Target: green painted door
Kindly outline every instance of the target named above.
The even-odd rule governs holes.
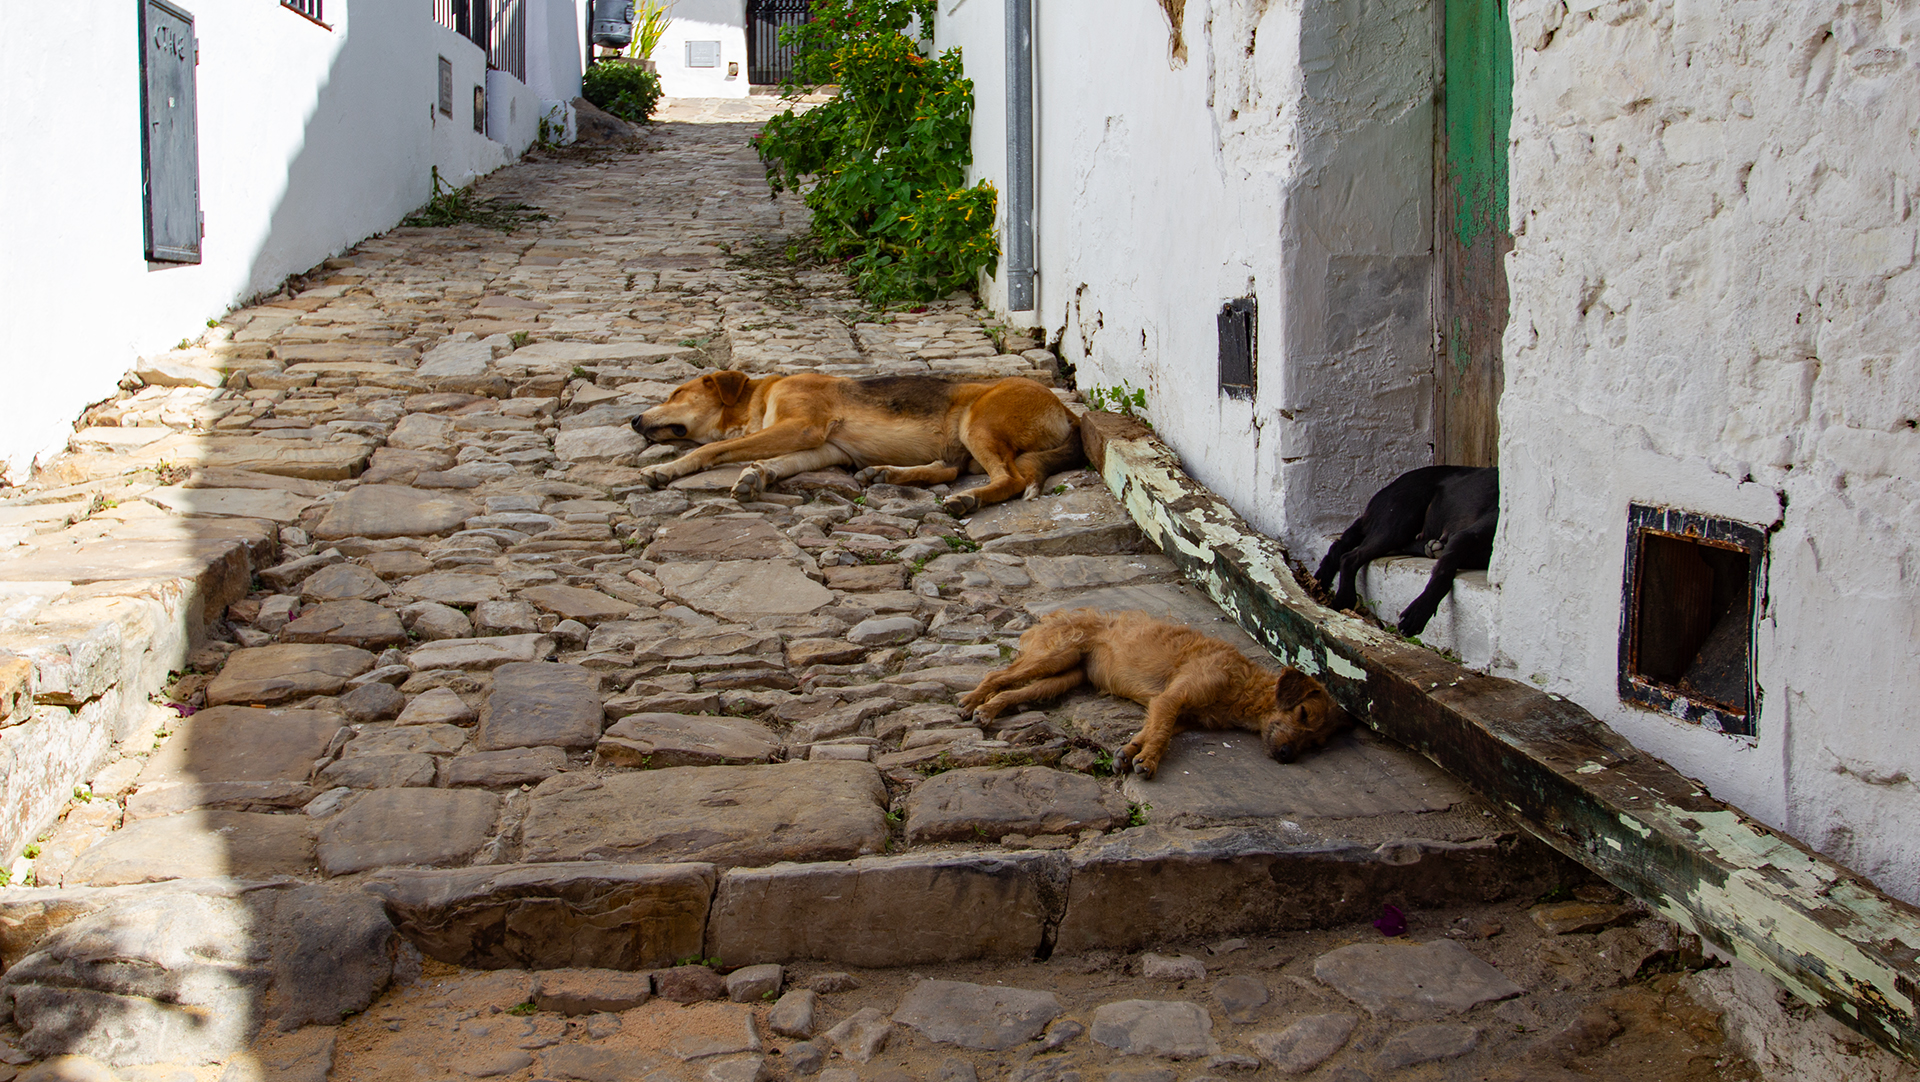
[[[1504,257],[1513,248],[1508,219],[1508,149],[1513,73],[1507,0],[1445,0],[1443,88],[1435,154],[1438,353],[1435,364],[1435,459],[1437,463],[1479,466],[1497,465],[1497,406],[1502,385],[1501,338],[1507,323],[1508,293]]]

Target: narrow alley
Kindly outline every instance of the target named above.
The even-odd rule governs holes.
[[[1439,767],[1361,728],[1284,767],[1236,730],[1182,735],[1157,779],[1113,777],[1111,754],[1141,722],[1140,707],[1086,691],[980,728],[956,704],[1041,615],[1065,607],[1147,610],[1203,629],[1278,667],[1149,543],[1093,470],[1050,477],[1045,494],[949,518],[935,490],[859,484],[839,469],[803,474],[741,504],[725,468],[649,489],[639,470],[683,450],[646,442],[628,423],[678,384],[711,369],[1034,378],[1085,409],[1051,352],[996,326],[964,296],[912,312],[867,312],[834,266],[795,268],[785,251],[808,217],[793,195],[770,198],[748,137],[775,101],[671,101],[638,144],[535,155],[480,182],[481,195],[530,207],[520,229],[402,227],[370,240],[142,368],[123,394],[87,411],[67,453],[0,508],[3,646],[32,660],[8,673],[9,724],[42,725],[45,754],[86,757],[85,712],[124,708],[170,637],[207,630],[80,790],[38,793],[66,810],[0,890],[1,1080],[573,1080],[905,1082],[1188,1082],[1221,1078],[1706,1080],[1760,1077],[1722,1033],[1698,942],[1535,840]],[[99,626],[98,633],[48,654],[49,634]]]

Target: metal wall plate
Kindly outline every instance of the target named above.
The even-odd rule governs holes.
[[[165,0],[142,0],[139,9],[144,237],[146,259],[157,262],[200,263],[203,243],[198,166],[196,79],[197,51],[193,15]]]

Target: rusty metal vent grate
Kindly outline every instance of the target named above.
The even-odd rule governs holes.
[[[1631,504],[1629,514],[1619,654],[1618,688],[1623,699],[1717,731],[1744,736],[1755,736],[1760,696],[1755,680],[1754,631],[1764,604],[1766,533],[1761,527],[1668,508]]]

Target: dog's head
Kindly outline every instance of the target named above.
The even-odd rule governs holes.
[[[1270,755],[1281,763],[1290,763],[1300,754],[1323,743],[1347,721],[1346,714],[1317,680],[1289,666],[1282,672],[1276,689],[1275,712],[1268,718],[1261,731],[1262,740]]]
[[[750,378],[743,372],[729,370],[709,373],[681,385],[664,402],[642,413],[632,421],[632,429],[653,441],[689,440],[704,444],[723,438],[737,423],[729,420],[731,410],[745,402],[751,395]]]

